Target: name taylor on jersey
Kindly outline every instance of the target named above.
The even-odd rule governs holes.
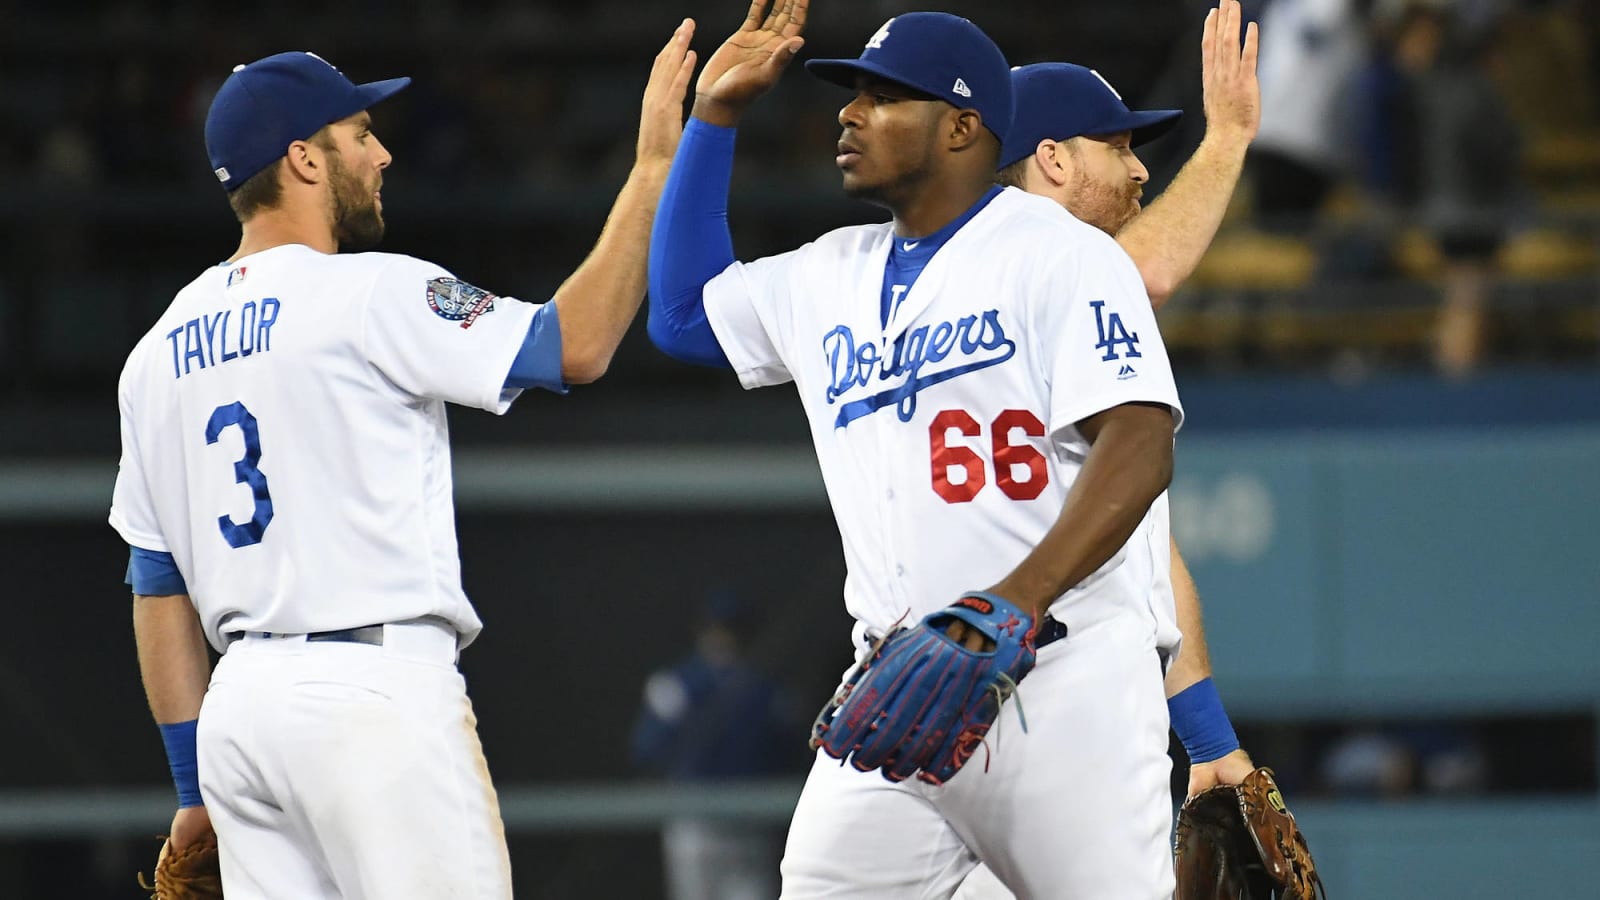
[[[187,321],[166,334],[166,339],[170,347],[175,379],[199,370],[271,350],[271,330],[278,317],[280,304],[277,298],[268,297],[249,300],[232,308],[202,315]]]

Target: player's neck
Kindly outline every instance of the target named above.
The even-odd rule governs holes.
[[[928,182],[920,191],[891,207],[894,218],[894,233],[901,237],[920,237],[932,234],[958,218],[982,198],[993,185],[989,183],[944,183]]]
[[[300,244],[322,253],[332,254],[337,252],[338,246],[323,215],[312,215],[288,208],[279,208],[259,212],[243,225],[240,245],[230,261],[288,244]]]

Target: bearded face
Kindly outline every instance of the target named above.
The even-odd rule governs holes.
[[[1078,218],[1114,236],[1139,213],[1144,181],[1148,181],[1148,173],[1131,149],[1128,132],[1117,135],[1075,138],[1063,143],[1072,161],[1066,206]]]
[[[381,175],[376,172],[366,181],[345,165],[342,154],[336,151],[328,153],[332,230],[341,251],[358,252],[371,249],[379,243],[384,233],[385,228],[378,202],[377,191],[381,183]]]
[[[1126,178],[1116,181],[1102,180],[1092,173],[1080,168],[1073,173],[1070,189],[1068,207],[1074,216],[1112,235],[1116,234],[1139,213],[1143,186]]]

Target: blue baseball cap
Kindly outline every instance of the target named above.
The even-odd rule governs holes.
[[[1003,168],[1031,155],[1042,140],[1064,141],[1074,137],[1132,132],[1132,145],[1137,146],[1162,135],[1171,128],[1182,114],[1181,110],[1132,111],[1105,79],[1092,69],[1066,63],[1044,63],[1019,67],[1009,73],[1014,94],[1015,112],[1010,130],[1003,143],[999,168]]]
[[[1003,140],[1012,119],[1012,91],[1008,64],[998,46],[981,29],[965,18],[940,12],[913,12],[891,18],[874,33],[857,59],[816,59],[805,62],[808,71],[826,81],[854,89],[857,74],[866,73],[915,89],[960,107],[977,110],[985,127]]]
[[[219,89],[209,109],[205,124],[205,139],[212,170],[229,193],[253,175],[285,156],[290,142],[308,139],[323,127],[367,109],[409,85],[412,79],[405,77],[357,85],[316,54],[306,52],[284,52],[236,67]]]

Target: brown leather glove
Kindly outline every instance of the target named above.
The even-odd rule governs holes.
[[[1179,812],[1175,838],[1176,900],[1315,900],[1327,897],[1304,837],[1284,802],[1269,768],[1257,768],[1238,785],[1216,786],[1188,799]]]
[[[139,874],[138,882],[144,890],[152,891],[151,900],[219,900],[223,897],[217,841],[214,834],[207,834],[204,838],[189,845],[179,852],[171,852],[169,843],[163,844],[155,870],[153,885],[146,883],[143,873]]]

